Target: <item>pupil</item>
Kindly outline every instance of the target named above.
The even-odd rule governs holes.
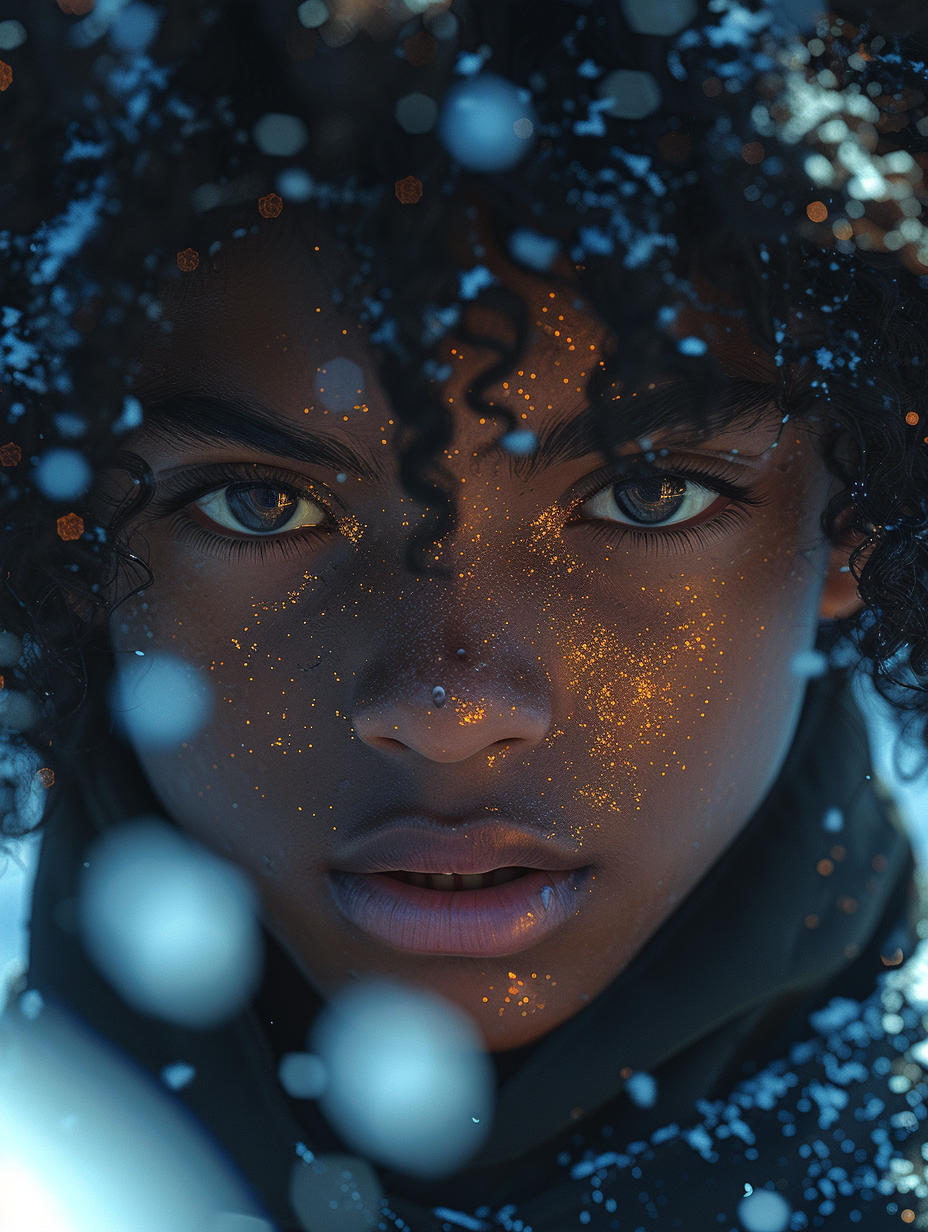
[[[625,487],[617,484],[614,489],[614,498],[622,512],[644,524],[661,522],[678,511],[686,495],[686,484],[685,480],[666,477],[654,477],[638,481]]]
[[[279,529],[289,521],[293,513],[295,501],[287,492],[272,486],[250,486],[246,487],[232,487],[227,492],[226,500],[231,512],[244,526],[251,530],[267,532]]]

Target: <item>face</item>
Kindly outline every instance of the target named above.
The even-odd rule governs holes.
[[[186,284],[166,309],[174,329],[155,332],[144,357],[139,396],[184,408],[188,425],[210,405],[226,439],[187,437],[150,419],[130,444],[150,465],[160,487],[132,545],[146,544],[155,584],[112,618],[116,659],[127,662],[138,648],[173,653],[204,670],[215,696],[212,719],[179,749],[137,749],[153,788],[170,817],[250,873],[262,897],[266,922],[323,996],[357,975],[378,974],[433,988],[472,1014],[492,1050],[526,1044],[571,1017],[613,980],[736,836],[770,788],[791,743],[805,686],[789,662],[813,643],[827,582],[839,565],[818,525],[833,486],[810,428],[787,424],[775,449],[780,418],[695,445],[666,432],[651,439],[665,477],[622,481],[586,445],[516,457],[493,447],[501,427],[467,409],[464,392],[491,355],[448,341],[445,398],[457,433],[443,460],[458,501],[458,528],[433,548],[442,573],[412,573],[405,564],[408,538],[423,516],[398,479],[390,403],[379,387],[362,327],[332,310],[333,260],[325,250],[268,244]],[[520,277],[499,262],[498,273],[527,299],[536,326],[530,353],[488,396],[545,443],[584,410],[582,390],[599,354],[602,331],[568,291]],[[725,317],[687,322],[765,380],[766,362]],[[265,428],[249,441],[248,414],[256,409]]]

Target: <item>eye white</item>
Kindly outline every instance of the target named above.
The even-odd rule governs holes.
[[[659,528],[687,521],[708,509],[718,498],[718,493],[682,476],[667,476],[684,482],[687,490],[680,505],[673,512],[669,512],[666,520],[658,522],[637,521],[628,517],[618,505],[614,493],[616,484],[609,484],[585,501],[579,508],[580,514],[587,519],[604,520],[641,528]],[[667,499],[668,510],[674,504],[673,499]]]
[[[227,497],[229,488],[224,487],[206,495],[195,502],[195,507],[199,509],[218,525],[231,530],[256,537],[267,537],[301,528],[320,525],[326,519],[326,512],[319,504],[304,497],[297,497],[290,518],[284,523],[268,530],[262,531],[244,525],[230,508]],[[273,487],[269,484],[264,486]]]

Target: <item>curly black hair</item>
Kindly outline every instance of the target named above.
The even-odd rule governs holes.
[[[0,300],[1,409],[11,440],[0,444],[1,517],[0,653],[7,666],[0,710],[10,749],[32,749],[42,763],[90,738],[81,714],[105,723],[109,663],[101,613],[151,580],[124,532],[151,495],[147,469],[123,447],[146,414],[131,391],[144,332],[172,327],[162,304],[165,287],[221,266],[229,247],[291,219],[327,217],[351,268],[338,294],[368,323],[382,381],[394,408],[401,479],[429,516],[410,548],[410,566],[426,569],[423,547],[454,527],[455,505],[439,461],[452,427],[440,397],[442,338],[474,339],[471,304],[493,308],[512,327],[482,341],[498,354],[467,395],[472,409],[512,430],[512,417],[484,397],[491,384],[514,367],[530,336],[527,310],[518,295],[474,274],[483,252],[472,222],[479,202],[499,248],[528,271],[571,284],[614,339],[587,385],[596,445],[604,454],[671,423],[707,433],[770,405],[771,389],[728,379],[694,339],[683,346],[670,328],[680,303],[699,304],[699,278],[732,290],[756,342],[775,359],[779,378],[772,395],[784,418],[822,422],[826,462],[843,483],[821,518],[825,535],[847,544],[864,611],[820,629],[819,649],[850,648],[924,750],[928,711],[928,231],[920,223],[928,164],[927,21],[922,3],[852,3],[816,20],[805,0],[449,0],[170,1],[156,9],[136,0],[21,0],[19,16],[0,23]],[[488,82],[520,116],[522,149],[500,167],[469,165],[444,123],[454,97]],[[664,399],[638,418],[613,395],[656,376],[673,376],[687,397]],[[91,495],[91,476],[114,465],[130,472],[130,495],[108,511]],[[8,835],[23,827],[10,783],[0,805]],[[448,238],[468,234],[474,265],[465,271]],[[440,119],[399,123],[402,105],[427,117]]]

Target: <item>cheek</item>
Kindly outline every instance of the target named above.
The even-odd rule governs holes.
[[[576,837],[607,841],[636,877],[665,872],[664,883],[688,889],[694,845],[709,859],[723,850],[768,792],[789,749],[806,683],[790,669],[793,658],[814,642],[826,550],[801,551],[799,544],[816,542],[811,527],[798,525],[779,511],[759,521],[750,535],[732,537],[695,559],[684,573],[671,555],[644,565],[640,559],[614,551],[607,570],[592,570],[577,551],[569,565],[583,578],[584,588],[574,593],[568,613],[563,600],[550,606],[561,611],[551,622],[567,705],[546,743],[558,762],[557,775],[571,785]]]
[[[350,739],[347,720],[340,718],[338,656],[312,575],[298,573],[279,588],[280,600],[253,595],[254,585],[231,582],[213,590],[208,575],[192,587],[187,570],[159,571],[144,604],[136,602],[121,608],[112,624],[112,641],[118,660],[132,655],[143,645],[147,654],[170,654],[196,666],[208,682],[213,707],[206,725],[179,746],[161,750],[136,744],[136,752],[159,801],[176,821],[253,872],[268,876],[288,860],[293,839],[311,824],[319,824],[318,796],[337,793],[337,768],[318,754],[335,737]],[[303,615],[295,620],[292,613],[298,606]]]

